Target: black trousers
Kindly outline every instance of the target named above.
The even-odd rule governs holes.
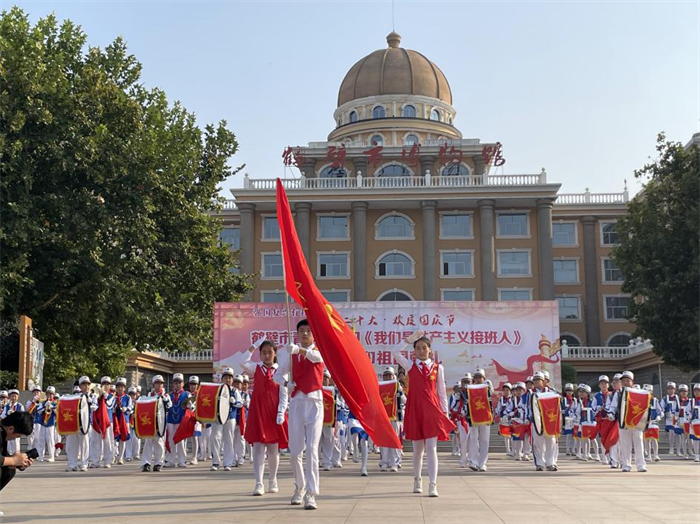
[[[0,490],[2,490],[14,477],[16,473],[16,469],[8,467],[1,467],[0,480]]]

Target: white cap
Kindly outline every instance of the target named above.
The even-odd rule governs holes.
[[[134,395],[137,391],[135,387],[132,386],[128,388],[127,393],[129,394],[134,393]]]
[[[80,386],[77,385],[73,387],[73,393],[77,393],[80,392]]]
[[[687,384],[680,384],[678,388],[679,391],[688,391],[689,389]]]
[[[526,385],[525,383],[521,381],[516,383],[515,386],[516,390],[518,388],[526,389]]]
[[[91,382],[90,378],[87,376],[81,376],[79,380],[79,384],[81,384],[85,383],[90,384]]]
[[[550,375],[548,371],[547,370],[543,370],[541,371],[545,379],[548,380],[550,379]]]
[[[533,376],[527,376],[526,380],[524,381],[527,382],[532,382],[534,378]]]
[[[243,375],[239,374],[236,374],[234,377],[234,382],[243,382]]]
[[[330,378],[331,376],[331,375],[328,369],[324,369],[324,377]]]
[[[10,394],[15,394],[19,395],[20,394],[18,389],[10,389],[9,391],[3,392],[7,395],[6,396]],[[2,391],[1,393],[0,391],[0,397],[1,395]]]
[[[617,373],[613,376],[613,380],[618,380],[622,378],[622,374],[621,373]]]
[[[472,374],[468,372],[467,372],[462,379],[463,380],[472,380],[473,378]]]
[[[56,391],[54,386],[50,386],[46,388],[46,393],[55,393]]]
[[[192,383],[199,384],[200,380],[198,376],[194,375],[193,375],[189,377],[189,379],[188,383]]]
[[[60,394],[59,393],[55,393],[55,397],[56,399],[60,398]]]
[[[649,384],[644,384],[643,387],[644,390],[651,392],[653,392],[653,385]]]
[[[152,379],[152,384],[154,384],[157,382],[165,383],[164,379],[162,375],[155,375]]]
[[[384,369],[383,374],[390,374],[395,375],[395,370],[392,366],[388,366]]]
[[[453,387],[459,387],[461,386],[461,382],[459,381],[458,381],[454,383]]]
[[[126,378],[124,377],[119,377],[116,382],[117,385],[122,385],[126,386],[127,384]]]
[[[667,388],[671,387],[676,388],[676,383],[672,381],[669,381],[666,386]]]
[[[111,385],[111,378],[108,376],[103,376],[100,383],[102,384],[106,383],[110,383]]]
[[[31,390],[32,392],[37,391],[42,391],[42,388],[38,385],[34,385]]]
[[[228,375],[233,377],[234,376],[234,372],[232,368],[228,367],[224,367],[222,371],[222,377]]]
[[[112,392],[116,391],[116,386],[115,384],[111,384],[109,387],[109,390]]]
[[[610,382],[609,377],[606,375],[600,375],[598,379],[599,384],[601,381]]]
[[[589,395],[591,392],[592,391],[590,386],[586,384],[581,384],[578,389],[587,392]]]
[[[184,382],[184,377],[182,373],[175,373],[172,378],[172,381],[180,381]]]
[[[249,376],[244,374],[243,377],[243,381],[244,383],[248,383],[250,382],[250,378],[248,377]]]
[[[139,393],[142,391],[142,386],[138,385],[136,387],[136,392]]]
[[[540,379],[544,380],[544,374],[540,371],[538,371],[534,373],[533,378],[532,376],[533,381],[536,379]]]
[[[8,396],[8,392],[7,390],[3,390],[1,391],[0,392],[0,397],[6,397]]]
[[[474,377],[479,376],[486,377],[484,369],[480,368],[477,368],[474,373]]]
[[[506,388],[506,387],[510,389],[512,389],[512,384],[509,382],[507,382],[503,384],[502,388]]]
[[[574,389],[574,387],[572,383],[569,383],[565,384],[565,391],[569,390],[573,391]]]
[[[628,378],[632,380],[634,380],[634,373],[630,371],[625,371],[621,374],[621,378]]]
[[[695,383],[692,388],[693,390],[700,389],[700,383]]]

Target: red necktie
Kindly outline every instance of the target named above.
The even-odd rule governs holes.
[[[422,371],[423,375],[427,377],[429,375],[429,371],[428,366],[426,362],[423,362],[422,365]]]

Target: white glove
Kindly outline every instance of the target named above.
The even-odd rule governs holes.
[[[291,355],[295,355],[299,354],[300,350],[300,348],[298,345],[294,344],[290,344]]]
[[[266,339],[263,337],[261,337],[251,346],[255,348],[256,349],[258,349]]]
[[[611,413],[610,412],[607,416],[607,419],[611,421],[614,421],[615,419],[615,415]]]
[[[424,336],[425,335],[425,331],[420,330],[413,333],[406,339],[408,343],[412,344],[417,340]]]
[[[277,415],[276,422],[278,425],[282,425],[284,423],[285,417],[284,413],[278,413]]]

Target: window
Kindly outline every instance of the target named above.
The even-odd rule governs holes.
[[[349,115],[349,122],[352,123],[357,122],[358,120],[358,116],[356,111],[351,111]]]
[[[500,251],[498,254],[498,276],[530,276],[530,254],[526,251]]]
[[[280,235],[279,224],[276,217],[263,217],[263,240],[280,240]]]
[[[571,334],[561,335],[560,340],[562,343],[566,342],[569,347],[576,347],[581,346],[581,342],[579,338]]]
[[[380,258],[377,267],[377,276],[382,277],[412,277],[414,274],[412,260],[407,256],[400,253],[390,253]]]
[[[350,294],[348,290],[330,290],[328,291],[322,291],[322,293],[328,302],[334,303],[349,302],[349,294]]]
[[[326,166],[319,174],[319,178],[347,178],[347,172],[344,168],[340,167]]]
[[[349,238],[348,231],[348,216],[319,216],[318,221],[318,235],[319,239],[345,239]]]
[[[616,222],[601,222],[601,239],[603,245],[616,245],[618,242],[618,235],[616,229]]]
[[[449,163],[442,168],[441,175],[444,176],[460,176],[465,177],[470,175],[470,171],[464,164],[458,163]]]
[[[284,291],[261,291],[261,302],[268,303],[286,303],[286,295]]]
[[[443,289],[441,292],[443,301],[473,301],[473,290],[447,289]]]
[[[412,301],[413,299],[406,293],[402,291],[398,290],[393,290],[384,293],[376,300],[381,301],[394,301],[392,302],[401,301]]]
[[[522,290],[514,289],[499,289],[499,301],[527,301],[531,300],[531,290],[527,289]]]
[[[436,121],[440,121],[440,114],[438,110],[436,109],[432,109],[430,115],[430,119]]]
[[[624,277],[621,270],[617,266],[612,259],[604,258],[603,261],[603,282],[607,283],[622,282],[624,281]]]
[[[375,118],[385,118],[386,114],[386,109],[382,106],[376,106],[372,111],[372,117]]]
[[[472,253],[469,251],[456,251],[452,252],[441,252],[441,276],[446,277],[460,277],[473,276],[473,270]]]
[[[416,135],[412,134],[410,134],[406,136],[405,141],[404,141],[406,145],[410,145],[411,146],[415,144],[419,144],[419,139]]]
[[[579,297],[557,297],[556,299],[559,305],[559,320],[580,320],[579,301]]]
[[[228,245],[230,250],[236,250],[240,249],[240,232],[241,234],[240,228],[223,228],[219,234],[220,243],[223,245]]]
[[[369,143],[373,146],[383,146],[383,137],[380,135],[373,135]]]
[[[554,283],[578,283],[578,264],[577,260],[553,260],[554,270]]]
[[[283,266],[282,255],[277,253],[262,253],[262,278],[275,279],[283,277]]]
[[[413,224],[405,216],[399,215],[390,215],[381,219],[376,230],[376,238],[413,238]]]
[[[626,296],[605,296],[605,320],[627,320],[629,312],[629,302],[630,298]]]
[[[318,267],[318,278],[345,278],[349,277],[349,254],[345,253],[320,253],[318,257],[319,266]]]
[[[403,117],[411,118],[415,118],[416,116],[416,109],[414,106],[410,105],[406,105],[403,109]]]
[[[472,219],[471,215],[463,214],[464,215],[452,214],[445,214],[440,216],[440,238],[472,238]]]
[[[399,177],[410,176],[411,174],[405,166],[398,164],[390,164],[381,168],[376,174],[377,177]]]
[[[228,270],[230,274],[234,274],[236,275],[241,274],[241,272],[240,267],[236,266],[229,266]]]
[[[526,214],[498,214],[498,235],[508,237],[528,236],[528,218]]]
[[[576,223],[552,223],[553,242],[553,246],[573,246],[577,245],[576,232]]]
[[[610,338],[607,344],[608,347],[628,347],[631,339],[631,335],[627,333],[617,334]]]

